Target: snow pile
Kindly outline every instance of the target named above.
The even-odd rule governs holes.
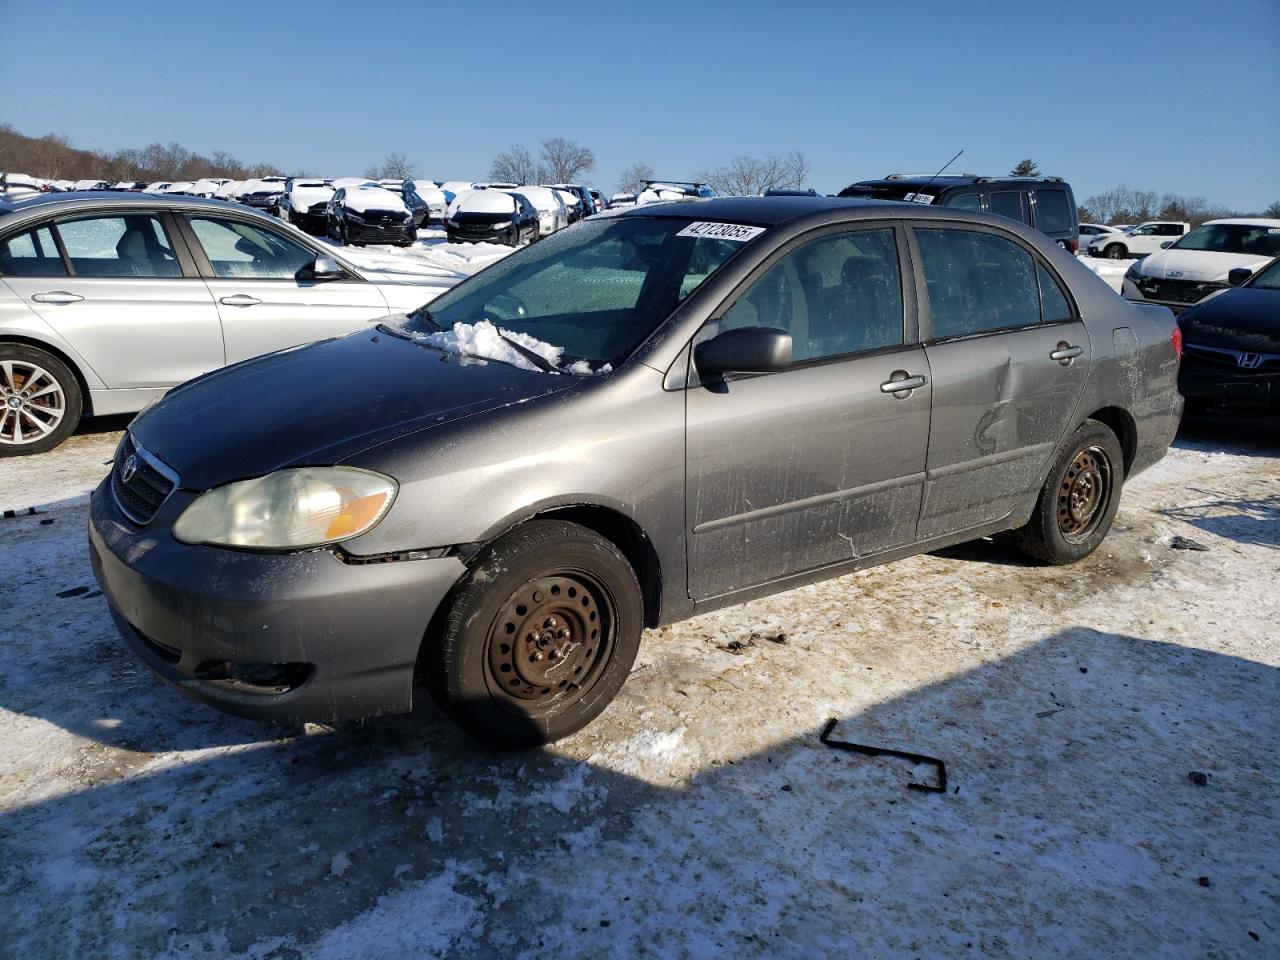
[[[1094,272],[1117,292],[1121,292],[1122,278],[1129,268],[1137,260],[1129,259],[1116,260],[1107,258],[1101,258],[1081,255],[1077,258],[1078,262]]]
[[[481,357],[507,363],[527,370],[541,372],[539,367],[509,341],[513,341],[559,368],[563,347],[551,345],[528,334],[517,331],[502,331],[490,321],[482,320],[473,324],[456,324],[448,330],[416,336],[419,341],[447,352]],[[595,371],[586,360],[578,360],[562,369],[566,372],[579,375],[610,372],[612,368],[607,364]]]

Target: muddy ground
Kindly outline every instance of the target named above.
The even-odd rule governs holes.
[[[424,701],[415,715],[335,729],[278,730],[222,716],[172,693],[138,665],[116,637],[83,546],[87,493],[101,476],[124,422],[96,423],[51,455],[0,462],[0,507],[40,511],[0,521],[0,950],[2,957],[874,957],[1278,957],[1280,948],[1280,431],[1276,424],[1214,417],[1188,424],[1169,458],[1127,487],[1115,530],[1095,556],[1072,568],[1031,567],[997,538],[894,564],[647,633],[634,672],[616,703],[587,731],[542,752],[493,754],[458,733]],[[818,741],[827,719],[839,719],[834,737],[933,755],[947,763],[946,794],[908,790],[934,774],[930,767],[832,750]]]

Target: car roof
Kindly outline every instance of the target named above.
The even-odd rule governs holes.
[[[1207,221],[1201,225],[1214,225],[1218,224],[1255,226],[1271,228],[1280,228],[1280,219],[1274,219],[1255,217],[1244,217],[1240,218],[1226,218]]]
[[[7,226],[9,222],[76,212],[80,210],[125,209],[135,208],[154,209],[201,209],[225,212],[230,211],[259,214],[244,206],[221,198],[206,198],[175,194],[135,193],[116,191],[70,191],[57,193],[42,194],[14,201],[0,201],[0,227]]]
[[[651,203],[628,209],[621,217],[664,217],[744,223],[772,227],[799,220],[841,214],[833,219],[859,219],[890,216],[897,218],[913,217],[920,218],[972,219],[978,222],[987,222],[988,218],[984,215],[948,208],[902,201],[804,196],[777,196],[773,197],[737,197]]]

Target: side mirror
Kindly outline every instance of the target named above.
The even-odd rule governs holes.
[[[1237,267],[1230,270],[1227,277],[1229,285],[1233,287],[1241,286],[1249,280],[1254,273],[1249,267]]]
[[[338,263],[331,257],[320,255],[313,262],[309,271],[309,279],[319,282],[342,279],[346,274]]]
[[[696,367],[701,374],[722,374],[732,372],[773,372],[787,369],[792,363],[792,339],[789,333],[776,328],[766,327],[753,327],[728,330],[696,346],[694,356]]]
[[[1171,240],[1161,241],[1160,245],[1161,249],[1167,249],[1173,245],[1174,241]]]

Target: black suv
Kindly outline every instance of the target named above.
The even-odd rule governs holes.
[[[908,201],[991,213],[1008,217],[1034,227],[1055,240],[1072,254],[1079,253],[1079,233],[1077,208],[1071,187],[1061,177],[985,177],[972,174],[954,175],[919,175],[893,174],[881,179],[855,182],[843,190],[837,196]]]

